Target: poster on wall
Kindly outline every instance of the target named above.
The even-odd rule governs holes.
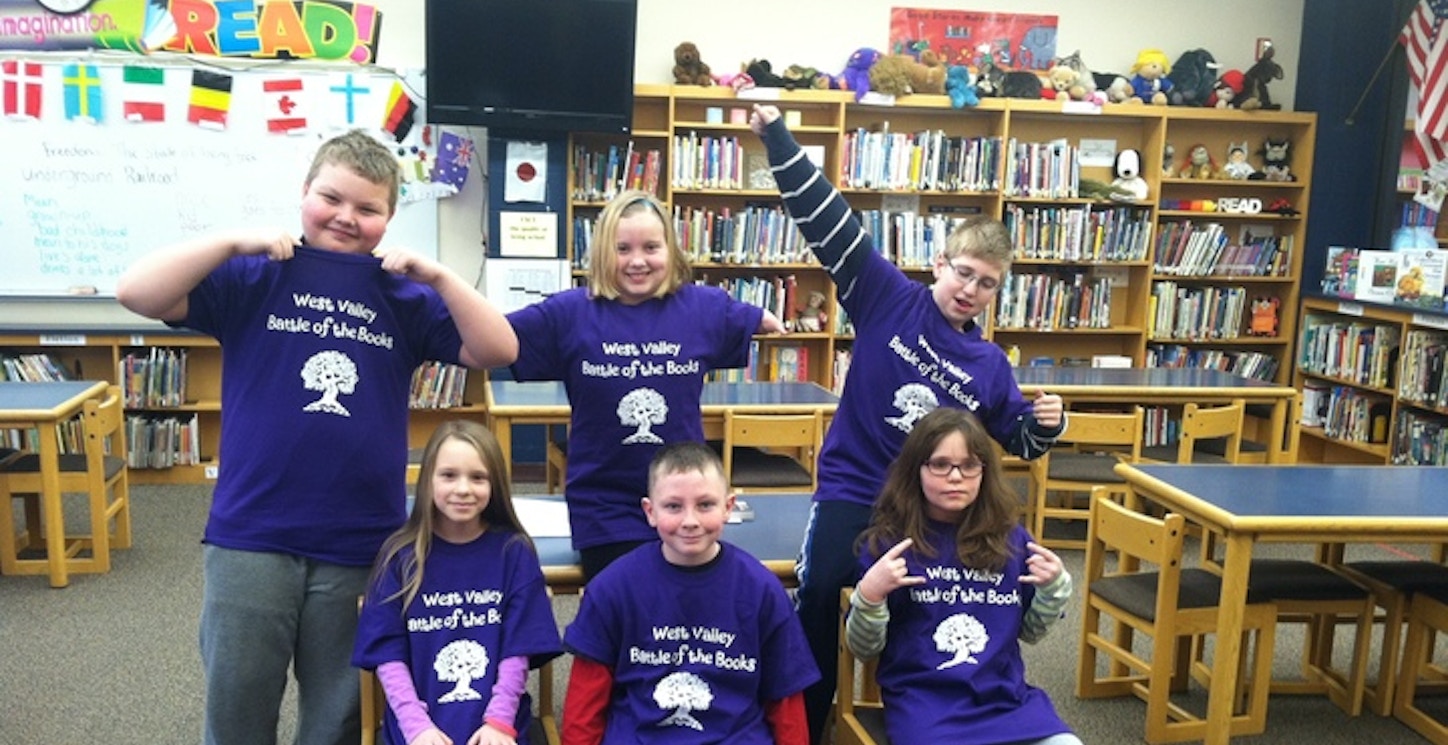
[[[376,61],[382,17],[375,5],[337,0],[253,0],[0,0],[0,50],[43,51],[119,50],[140,53],[169,52],[204,56],[256,59],[311,59],[365,64]]]
[[[1057,16],[958,10],[911,8],[892,8],[889,35],[890,53],[917,55],[927,49],[934,51],[946,65],[965,65],[977,70],[987,59],[1000,69],[1047,70],[1056,52],[1058,21]]]

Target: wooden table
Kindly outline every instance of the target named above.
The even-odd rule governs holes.
[[[748,551],[763,562],[788,588],[797,585],[795,568],[809,515],[812,499],[809,493],[766,494],[752,493],[741,497],[754,512],[754,520],[727,524],[723,530],[722,539]],[[567,537],[534,538],[547,584],[557,594],[575,594],[585,584],[578,554],[571,546],[571,539]],[[563,502],[563,496],[530,496],[526,498]]]
[[[41,499],[41,514],[45,529],[45,542],[51,587],[65,587],[69,584],[60,479],[58,428],[61,423],[79,413],[87,400],[103,398],[108,384],[102,381],[65,381],[61,382],[0,382],[0,428],[36,428],[38,432],[38,450],[43,488]],[[0,509],[13,509],[7,501]]]
[[[711,382],[704,384],[701,396],[701,407],[706,438],[722,439],[724,410],[732,410],[738,413],[796,414],[824,410],[827,422],[838,405],[839,397],[817,384],[805,382]],[[571,410],[565,388],[561,382],[526,382],[491,380],[487,387],[487,408],[492,430],[502,449],[505,461],[511,466],[512,426],[518,424],[569,424]]]
[[[1267,431],[1267,463],[1296,463],[1296,438],[1292,436],[1296,423],[1292,420],[1298,393],[1294,388],[1216,370],[1188,368],[1017,367],[1014,371],[1016,381],[1028,398],[1039,388],[1060,395],[1069,403],[1115,403],[1153,405],[1226,404],[1235,399],[1243,399],[1248,405],[1259,404],[1270,405],[1272,409]]]
[[[1225,548],[1218,624],[1213,655],[1212,681],[1237,680],[1243,614],[1253,547],[1256,542],[1321,543],[1441,543],[1448,540],[1448,467],[1147,465],[1119,464],[1116,469],[1140,495],[1222,535]],[[1208,745],[1227,744],[1233,686],[1213,686],[1208,701]]]

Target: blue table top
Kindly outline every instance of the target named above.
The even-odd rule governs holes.
[[[1058,386],[1160,388],[1283,388],[1277,384],[1218,370],[1193,368],[1101,368],[1079,367],[1017,367],[1013,371],[1017,384],[1023,386]]]
[[[710,382],[704,384],[701,399],[702,406],[797,405],[833,405],[840,401],[836,395],[821,386],[806,382]],[[557,381],[525,382],[494,380],[489,382],[492,402],[495,407],[544,407],[567,406],[569,402],[563,384]]]
[[[798,556],[809,514],[812,496],[806,492],[785,494],[746,494],[739,497],[748,503],[756,515],[753,521],[727,524],[722,533],[723,540],[741,547],[762,561],[795,560]],[[554,537],[535,539],[541,562],[545,566],[578,564],[579,555],[572,549],[569,538]]]
[[[53,414],[54,410],[90,393],[98,386],[105,386],[103,381],[67,381],[43,382],[0,381],[0,419],[19,420],[46,418]]]
[[[1367,518],[1438,519],[1448,521],[1448,467],[1412,466],[1332,466],[1304,465],[1256,466],[1188,465],[1137,465],[1136,470],[1172,486],[1238,518],[1303,518],[1344,519]]]

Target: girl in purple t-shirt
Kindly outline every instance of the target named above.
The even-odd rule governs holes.
[[[538,557],[512,506],[501,449],[493,435],[478,423],[456,420],[439,425],[424,450],[416,499],[408,522],[385,542],[378,557],[359,621],[352,664],[376,671],[389,705],[385,720],[388,742],[415,745],[513,745],[526,742],[531,708],[525,689],[527,670],[561,653],[561,645]]]
[[[1071,580],[1057,555],[1036,543],[1019,524],[1015,500],[1001,479],[1000,462],[988,431],[970,412],[941,406],[918,421],[892,465],[866,530],[859,539],[863,576],[855,588],[846,625],[846,643],[859,658],[881,657],[876,673],[882,693],[887,731],[892,742],[946,742],[962,744],[1033,743],[1037,745],[1081,745],[1057,714],[1045,692],[1026,683],[1019,641],[1036,642],[1059,616],[1071,592]]]
[[[589,249],[587,286],[565,291],[507,316],[520,340],[520,355],[511,370],[517,380],[561,380],[571,404],[566,493],[574,547],[580,551],[585,576],[591,578],[613,559],[656,537],[638,507],[646,493],[648,464],[665,442],[704,441],[700,400],[705,376],[710,370],[745,366],[753,334],[783,332],[782,323],[768,311],[733,299],[721,289],[693,284],[691,268],[664,205],[644,191],[624,191],[603,208]]]

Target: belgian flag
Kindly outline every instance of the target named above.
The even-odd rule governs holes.
[[[230,106],[233,77],[229,74],[196,69],[193,73],[188,112],[188,122],[202,127],[225,130]]]
[[[407,93],[399,80],[394,80],[385,109],[385,115],[382,128],[391,134],[398,143],[404,141],[413,126],[417,105]]]

